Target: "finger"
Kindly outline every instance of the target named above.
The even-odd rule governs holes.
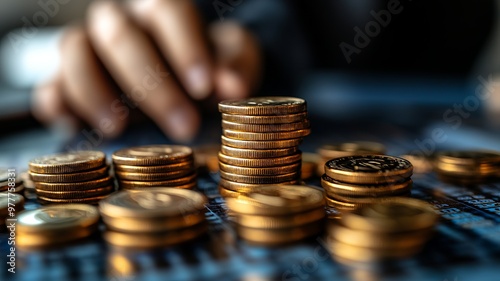
[[[167,71],[160,56],[156,51],[152,43],[142,31],[130,20],[119,6],[113,2],[104,2],[98,1],[93,3],[89,15],[89,26],[90,36],[98,54],[112,75],[116,79],[120,86],[141,109],[155,121],[166,134],[178,141],[188,141],[193,138],[199,127],[199,115],[194,106],[179,86],[173,77]]]
[[[132,2],[130,6],[133,16],[149,30],[173,69],[190,95],[196,99],[202,99],[207,97],[213,89],[212,64],[206,41],[203,35],[201,22],[195,6],[192,1],[164,0],[137,0]]]
[[[216,57],[216,69],[215,74],[216,92],[218,99],[234,99],[243,98],[249,96],[251,92],[257,88],[261,72],[261,56],[259,47],[254,37],[243,28],[235,23],[218,23],[211,26],[209,35],[214,45]]]
[[[55,78],[42,84],[37,86],[33,91],[31,107],[33,116],[39,121],[46,125],[58,127],[63,127],[68,128],[73,131],[78,127],[78,121],[71,113],[64,101],[60,76],[56,76]]]
[[[81,118],[94,128],[99,130],[106,137],[116,137],[124,130],[128,116],[128,110],[121,101],[110,84],[106,79],[105,72],[100,66],[90,44],[89,39],[84,29],[80,27],[75,27],[66,31],[61,44],[61,56],[62,54],[61,67],[62,79],[66,101],[72,110]]]

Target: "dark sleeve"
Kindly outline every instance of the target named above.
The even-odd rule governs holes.
[[[296,19],[296,10],[291,1],[281,0],[217,0],[213,1],[197,1],[204,18],[207,23],[218,21],[221,22],[231,20],[241,24],[254,34],[260,44],[264,55],[263,60],[264,69],[262,85],[260,92],[267,95],[290,95],[290,91],[295,87],[299,79],[310,66],[311,56],[302,30]]]

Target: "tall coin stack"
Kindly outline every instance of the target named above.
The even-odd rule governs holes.
[[[328,235],[327,245],[332,255],[337,261],[351,264],[352,262],[363,263],[397,259],[409,257],[419,252],[432,235],[433,229],[438,219],[438,215],[430,205],[424,201],[411,198],[396,197],[380,199],[377,203],[366,205],[354,211],[345,213],[338,222],[330,224],[327,229]]]
[[[323,230],[325,214],[323,192],[321,189],[300,185],[288,186],[290,185],[270,185],[256,188],[252,192],[241,195],[236,198],[226,198],[227,205],[230,211],[229,214],[230,219],[234,222],[239,236],[244,239],[250,242],[260,244],[285,244],[301,240],[308,237],[315,235]]]
[[[193,152],[191,148],[185,146],[171,145],[147,145],[117,150],[112,156],[115,175],[121,189],[138,189],[154,187],[167,187],[189,189],[195,188],[197,179],[195,170]]]
[[[494,179],[498,179],[500,172],[500,153],[489,151],[445,151],[438,153],[435,162],[435,168],[440,179],[449,182],[468,185],[478,184],[490,181]]]
[[[108,230],[104,234],[104,238],[109,244],[122,248],[151,248],[164,247],[188,241],[200,236],[206,232],[208,227],[205,216],[206,198],[201,193],[190,190],[169,188],[148,188],[150,189],[120,191],[100,202],[99,206],[101,214]]]
[[[307,104],[303,99],[288,97],[258,97],[243,100],[219,102],[219,110],[222,114],[222,122],[223,134],[221,138],[222,145],[219,154],[220,176],[221,174],[220,186],[221,194],[231,194],[236,195],[241,192],[248,192],[264,184],[296,184],[300,181],[301,161],[301,152],[298,147],[304,137],[310,134],[310,126],[307,116]]]
[[[383,155],[359,155],[331,159],[325,163],[325,172],[321,180],[322,186],[325,190],[326,200],[327,205],[341,212],[353,210],[367,204],[373,203],[373,200],[381,197],[398,196],[406,196],[411,194],[412,182],[411,178],[413,167],[411,163],[404,159],[396,157]]]
[[[112,180],[109,176],[109,168],[106,164],[106,156],[103,152],[97,151],[82,151],[78,152],[71,152],[46,156],[33,159],[29,163],[29,174],[34,183],[38,199],[42,203],[78,203],[97,204],[100,200],[104,198],[114,191],[114,185]]]

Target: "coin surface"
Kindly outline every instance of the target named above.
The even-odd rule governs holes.
[[[238,123],[222,120],[222,128],[232,130],[238,131],[255,132],[259,133],[274,132],[291,131],[305,129],[310,128],[310,124],[308,120],[306,120],[299,122],[280,124],[244,124]]]
[[[223,135],[229,138],[240,140],[257,141],[265,141],[284,140],[300,138],[307,136],[312,132],[308,127],[307,129],[303,129],[291,131],[281,132],[276,132],[260,133],[240,131],[231,130],[227,129],[223,129]]]
[[[147,166],[122,165],[114,165],[115,171],[125,172],[138,173],[166,173],[176,171],[193,169],[194,165],[194,161],[184,161],[186,162],[181,162],[167,165]]]
[[[57,183],[68,183],[81,182],[95,180],[101,178],[108,177],[109,167],[105,166],[98,169],[75,173],[59,174],[42,174],[29,171],[32,180],[36,182]]]
[[[232,157],[254,159],[271,158],[275,158],[289,156],[293,155],[299,152],[298,147],[294,147],[278,149],[265,149],[267,150],[261,149],[245,149],[235,148],[223,145],[221,145],[221,153]]]
[[[100,202],[100,210],[104,215],[114,217],[120,216],[121,217],[146,218],[176,216],[197,212],[204,209],[207,203],[206,199],[201,193],[184,189],[160,188],[150,188],[152,189],[142,190],[120,191]]]
[[[289,156],[280,157],[272,158],[253,158],[253,159],[237,157],[230,156],[219,152],[218,156],[220,161],[220,162],[232,165],[243,167],[252,167],[256,168],[263,167],[269,167],[289,165],[295,163],[299,162],[301,159],[301,153],[299,152]]]
[[[222,144],[230,147],[248,149],[261,149],[265,150],[274,149],[279,149],[295,147],[301,144],[303,140],[302,138],[289,139],[285,140],[265,141],[252,141],[232,139],[222,135],[221,140]]]
[[[293,227],[297,227],[315,222],[321,220],[326,217],[325,209],[322,207],[305,212],[286,216],[267,216],[249,215],[245,215],[239,214],[233,219],[235,223],[239,224],[240,226],[252,228],[275,229],[288,228]]]
[[[281,124],[299,122],[305,120],[307,117],[307,112],[300,112],[302,113],[283,115],[266,116],[246,115],[241,115],[222,113],[222,120],[226,120],[226,121],[244,124]]]
[[[229,198],[226,203],[230,210],[237,213],[251,215],[284,215],[303,212],[324,206],[323,190],[317,188],[299,185],[271,185],[269,186],[263,186],[249,193],[234,199]]]
[[[286,244],[302,240],[306,238],[310,237],[319,233],[323,230],[324,226],[323,220],[318,222],[316,222],[298,227],[276,229],[268,230],[270,229],[250,228],[236,225],[236,229],[239,236],[249,242],[258,244],[267,245],[279,245]]]
[[[384,145],[376,142],[358,141],[353,142],[347,142],[338,144],[330,145],[323,145],[317,150],[318,154],[325,158],[331,159],[332,158],[344,157],[348,156],[359,155],[385,154],[386,149]]]
[[[221,170],[220,173],[221,178],[231,181],[243,183],[256,184],[276,184],[284,182],[296,180],[300,179],[300,170],[296,172],[285,174],[270,176],[255,176],[243,175],[231,173]]]
[[[156,165],[166,165],[186,161],[193,159],[193,152],[191,148],[185,146],[171,145],[146,145],[119,150],[113,153],[112,157],[114,164],[127,165],[147,166]]]
[[[248,115],[279,115],[300,113],[305,111],[307,107],[306,101],[300,98],[288,97],[254,97],[249,99],[239,100],[228,100],[220,102],[218,106],[220,112],[222,113]]]
[[[73,198],[69,199],[65,198],[63,199],[51,198],[42,196],[38,196],[37,200],[42,204],[86,204],[95,205],[99,203],[102,199],[104,199],[110,195],[102,195],[100,196],[84,198]]]
[[[174,179],[183,177],[193,173],[195,171],[191,169],[192,170],[181,170],[173,171],[158,173],[136,173],[119,171],[115,171],[115,175],[118,179],[122,180],[143,181],[161,181]]]
[[[57,199],[71,199],[86,198],[99,196],[109,194],[114,191],[114,186],[103,187],[94,189],[79,191],[52,191],[40,190],[36,190],[36,194],[43,197]]]
[[[385,198],[380,198],[376,204],[368,205],[356,210],[352,212],[344,213],[342,222],[345,226],[354,229],[376,232],[401,232],[431,228],[436,223],[438,216],[432,206],[424,201],[416,199],[403,197],[387,197]]]
[[[81,204],[67,204],[63,205],[55,205],[42,207],[38,209],[20,212],[17,216],[18,222],[16,230],[23,233],[40,233],[53,232],[64,233],[64,231],[79,228],[87,228],[98,223],[99,217],[100,217],[97,208],[89,205]]]
[[[100,188],[113,185],[113,180],[110,176],[99,179],[88,181],[81,182],[63,183],[55,183],[39,182],[35,182],[34,185],[37,190],[52,191],[82,191]]]
[[[437,157],[437,161],[450,164],[463,165],[473,165],[486,163],[495,164],[500,164],[500,154],[496,152],[488,151],[480,151],[466,150],[462,151],[458,150],[456,151],[445,151],[438,153]]]
[[[184,177],[169,180],[159,181],[135,181],[123,180],[119,180],[119,185],[123,188],[152,187],[175,187],[184,185],[189,184],[196,184],[197,174],[193,173]]]
[[[236,191],[243,193],[251,192],[256,189],[263,187],[262,184],[254,184],[242,183],[231,181],[221,178],[219,182],[219,185],[224,188],[229,190]],[[301,180],[293,180],[291,181],[279,183],[281,185],[299,185],[300,181]]]
[[[337,158],[331,160],[325,163],[325,173],[332,178],[344,182],[358,184],[367,184],[388,183],[402,181],[408,178],[412,175],[413,168],[411,163],[404,159],[397,157],[381,155],[360,155],[358,156],[352,156]]]
[[[106,156],[103,152],[97,151],[80,151],[76,152],[70,152],[45,156],[32,159],[29,163],[29,170],[36,173],[47,174],[72,173],[95,169],[105,165]]]
[[[301,164],[300,162],[287,165],[272,167],[243,167],[232,165],[227,164],[219,162],[220,170],[230,173],[253,176],[274,176],[296,172],[300,171]]]
[[[328,239],[328,249],[336,259],[338,257],[352,261],[365,262],[369,262],[398,259],[409,257],[414,255],[418,253],[422,248],[419,246],[412,248],[400,248],[396,250],[392,249],[386,250],[376,249],[351,245],[339,242],[333,239]]]
[[[144,218],[132,218],[119,216],[115,217],[111,217],[103,214],[103,219],[108,229],[117,231],[141,233],[149,233],[162,232],[195,226],[205,221],[205,213],[204,209],[199,211],[172,217]]]

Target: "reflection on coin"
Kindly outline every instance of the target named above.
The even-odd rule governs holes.
[[[229,138],[240,140],[255,141],[263,141],[284,140],[300,138],[307,136],[312,132],[308,127],[307,129],[303,129],[291,131],[283,132],[275,132],[259,133],[240,131],[231,130],[227,129],[223,129],[223,135]]]
[[[46,174],[73,173],[97,168],[105,165],[105,153],[98,151],[78,151],[76,152],[70,152],[45,156],[33,159],[29,163],[29,168],[31,172]]]
[[[299,152],[289,156],[278,157],[272,158],[256,158],[252,159],[248,158],[235,157],[231,156],[221,153],[218,154],[219,160],[223,163],[234,165],[242,167],[252,167],[256,168],[261,167],[270,167],[288,165],[299,162],[301,159],[301,153]]]
[[[283,115],[260,116],[252,115],[241,115],[222,113],[222,119],[231,122],[239,123],[244,124],[282,124],[298,122],[302,121],[307,119],[307,112],[300,112],[302,113]]]
[[[363,185],[351,184],[338,181],[333,179],[325,174],[323,174],[321,182],[322,186],[327,193],[336,194],[343,196],[350,196],[357,197],[366,196],[370,197],[375,196],[388,196],[410,191],[413,183],[411,179],[408,179],[402,182],[385,184],[369,184]]]
[[[385,154],[386,149],[384,145],[379,143],[374,142],[360,141],[356,141],[354,142],[347,142],[338,144],[330,145],[325,145],[321,146],[318,150],[318,154],[325,158],[329,159],[357,155],[370,155],[374,154],[376,155],[381,154]]]
[[[94,170],[86,171],[77,173],[57,174],[47,174],[35,173],[30,171],[29,173],[33,181],[37,182],[56,183],[68,183],[89,181],[101,178],[107,177],[108,175],[109,168],[107,166]]]
[[[127,165],[147,166],[154,165],[166,165],[186,161],[193,159],[193,153],[191,148],[185,146],[169,145],[149,145],[143,146],[122,149],[113,153],[112,157],[114,164]]]
[[[298,241],[317,234],[323,229],[323,221],[321,220],[316,222],[298,227],[275,229],[271,230],[267,229],[255,228],[250,228],[238,225],[236,225],[236,229],[238,233],[238,235],[247,241],[253,243],[265,245],[279,245],[286,244]]]
[[[299,122],[280,124],[244,124],[226,121],[227,120],[222,120],[222,128],[231,130],[240,131],[254,132],[258,133],[275,132],[292,131],[297,130],[306,129],[310,127],[309,121],[306,120]]]
[[[305,100],[299,98],[289,97],[255,97],[243,100],[228,100],[220,102],[218,108],[221,113],[251,115],[274,115],[293,114],[303,112],[306,110],[307,106]]]
[[[332,159],[325,164],[325,171],[328,176],[334,179],[348,183],[361,184],[367,184],[388,183],[401,181],[406,179],[412,175],[413,168],[410,162],[404,159],[396,157],[383,155],[360,155],[358,156],[351,156]]]
[[[279,149],[295,147],[302,143],[302,138],[298,138],[282,140],[262,141],[255,141],[241,140],[229,138],[223,135],[222,134],[221,139],[222,144],[229,147],[247,149],[260,149],[264,150]]]
[[[274,158],[290,156],[295,154],[299,152],[298,147],[294,147],[277,149],[268,150],[250,149],[245,149],[235,148],[223,145],[221,147],[221,153],[231,157],[244,158],[253,159],[270,158]]]

